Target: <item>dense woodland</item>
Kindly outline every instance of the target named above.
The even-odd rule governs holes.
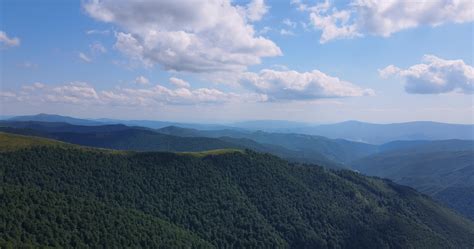
[[[102,245],[159,248],[424,248],[472,248],[474,244],[474,224],[412,189],[384,180],[367,177],[348,171],[333,171],[312,165],[292,164],[273,156],[249,151],[224,151],[208,153],[184,154],[149,152],[143,153],[95,150],[40,140],[28,143],[29,138],[3,135],[0,141],[9,143],[0,152],[0,174],[2,178],[0,225],[0,245],[15,248],[21,246],[95,247]],[[21,145],[8,150],[15,142]]]
[[[391,179],[402,185],[410,186],[423,193],[427,194],[451,207],[467,217],[474,220],[474,149],[466,150],[467,146],[462,146],[461,141],[449,141],[449,143],[433,142],[424,146],[420,146],[403,150],[397,150],[378,154],[353,162],[353,167],[358,170],[367,174]]]

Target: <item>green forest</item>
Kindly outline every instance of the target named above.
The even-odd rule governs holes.
[[[474,244],[474,224],[409,187],[404,187],[389,181],[365,176],[349,171],[333,171],[318,166],[289,163],[272,155],[258,153],[248,150],[240,151],[232,150],[203,153],[123,152],[92,149],[39,139],[31,141],[29,137],[1,134],[0,173],[2,184],[0,196],[0,246],[8,248],[64,247],[85,248],[141,247],[146,248],[472,248]]]

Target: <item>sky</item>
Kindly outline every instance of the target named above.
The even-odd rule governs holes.
[[[214,123],[220,123],[249,120],[285,120],[315,123],[329,123],[351,120],[385,123],[425,120],[453,123],[474,123],[474,0],[389,0],[385,1],[363,0],[332,1],[278,0],[231,1],[227,0],[86,0],[80,1],[66,0],[1,0],[0,5],[0,115],[18,115],[48,113],[88,118],[142,119]]]

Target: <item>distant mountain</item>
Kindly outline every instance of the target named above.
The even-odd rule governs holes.
[[[173,122],[165,121],[142,120],[129,120],[107,119],[98,119],[96,120],[104,123],[102,124],[122,124],[130,126],[137,126],[158,129],[170,126],[177,126],[195,129],[206,130],[224,129],[231,128],[230,126],[221,125],[217,124],[210,124],[188,123]]]
[[[384,144],[392,141],[405,140],[444,140],[451,139],[474,140],[474,125],[450,124],[424,121],[388,124],[375,124],[356,121],[350,121],[332,124],[316,125],[307,123],[278,120],[266,120],[248,121],[225,124],[209,124],[144,120],[94,119],[81,119],[65,116],[46,114],[40,114],[36,115],[11,117],[7,120],[12,121],[34,121],[67,123],[77,125],[90,125],[120,124],[131,126],[137,126],[155,129],[160,129],[172,126],[199,130],[204,131],[214,131],[221,130],[228,131],[247,132],[262,131],[272,133],[290,133],[322,136],[333,139],[344,139],[357,142],[375,144]]]
[[[339,123],[298,128],[292,130],[293,132],[307,134],[324,136],[330,138],[338,138],[374,144],[381,144],[398,140],[440,140],[453,139],[474,140],[474,125],[451,124],[431,122],[422,121],[418,122],[399,123],[389,124],[376,124],[353,121]]]
[[[391,179],[400,184],[410,186],[424,193],[428,194],[454,208],[461,213],[474,220],[474,195],[472,191],[474,188],[474,141],[450,140],[445,141],[417,142],[416,145],[394,149],[392,143],[392,150],[388,150],[381,153],[372,155],[356,161],[351,164],[353,168],[365,174]],[[402,143],[408,145],[407,141]]]
[[[41,113],[36,115],[15,116],[11,116],[3,120],[10,121],[32,121],[43,122],[66,123],[76,125],[94,126],[101,125],[109,125],[120,124],[130,126],[137,126],[155,129],[157,129],[173,125],[182,127],[198,129],[205,130],[222,129],[231,128],[230,126],[215,124],[184,123],[176,122],[163,121],[145,120],[131,120],[109,119],[104,118],[98,119],[81,119],[72,117],[50,114],[45,114]]]
[[[130,129],[131,127],[122,124],[104,125],[77,125],[64,122],[55,122],[33,121],[20,121],[0,120],[0,127],[12,127],[20,129],[26,129],[49,133],[62,132],[88,133],[97,132],[108,132],[124,130]],[[146,128],[134,127],[135,129],[150,130]]]
[[[65,116],[50,114],[44,114],[42,113],[35,115],[17,116],[7,119],[9,121],[31,121],[48,122],[52,122],[67,123],[77,125],[100,125],[105,123],[94,121],[86,119],[82,119]]]
[[[260,152],[270,153],[292,161],[315,164],[331,168],[340,168],[345,167],[341,164],[328,158],[319,152],[307,153],[286,148],[277,144],[273,144],[259,143],[253,140],[241,137],[237,138],[225,136],[214,137],[206,136],[200,136],[194,133],[196,130],[174,127],[169,127],[162,130],[154,130],[142,127],[129,127],[121,124],[117,125],[85,126],[62,123],[39,122],[31,121],[24,122],[16,121],[0,121],[0,131],[18,134],[37,136],[50,138],[70,143],[87,146],[123,150],[148,151],[170,151],[177,152],[210,150],[232,148],[243,149],[247,148]],[[182,134],[177,136],[170,133],[178,133],[178,131],[184,132],[189,131],[194,136],[184,136],[187,134]],[[177,131],[171,132],[172,128]],[[202,131],[205,133],[209,131]]]
[[[378,146],[378,151],[380,152],[397,151],[397,153],[403,152],[414,153],[430,152],[447,151],[457,151],[470,150],[474,151],[474,140],[467,140],[452,139],[448,140],[429,141],[425,140],[403,141],[395,141],[384,144]]]
[[[281,120],[256,120],[252,121],[247,121],[231,123],[230,126],[243,129],[250,130],[258,130],[270,132],[280,132],[291,131],[292,129],[311,126],[310,124],[301,122],[297,122]]]
[[[263,144],[269,144],[281,146],[290,150],[297,151],[306,156],[315,155],[321,155],[326,157],[332,161],[344,164],[377,152],[377,146],[369,144],[356,142],[340,139],[329,139],[325,137],[290,133],[272,133],[260,131],[253,132],[251,131],[238,131],[229,129],[223,130],[203,131],[192,129],[188,129],[172,126],[159,129],[158,132],[171,135],[180,136],[218,137],[247,138]]]
[[[474,224],[412,189],[389,181],[368,177],[349,171],[332,171],[320,167],[291,164],[274,156],[247,151],[225,150],[195,153],[131,152],[99,150],[32,138],[0,133],[0,170],[2,174],[0,212],[3,229],[0,234],[0,248],[78,247],[83,248],[110,247],[151,248],[353,248],[474,248]]]
[[[11,118],[15,116],[10,115],[0,115],[0,120],[10,119]]]

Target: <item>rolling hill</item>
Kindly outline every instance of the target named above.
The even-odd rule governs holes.
[[[0,171],[2,175],[0,213],[0,246],[98,247],[102,245],[110,245],[151,248],[382,248],[472,248],[474,244],[474,224],[412,189],[384,180],[368,177],[349,171],[331,171],[321,167],[292,164],[273,156],[249,151],[223,151],[193,154],[181,154],[157,152],[120,153],[52,144],[33,143],[29,146],[0,151]],[[0,148],[8,147],[14,139],[26,140],[24,136],[8,135],[0,134]]]

